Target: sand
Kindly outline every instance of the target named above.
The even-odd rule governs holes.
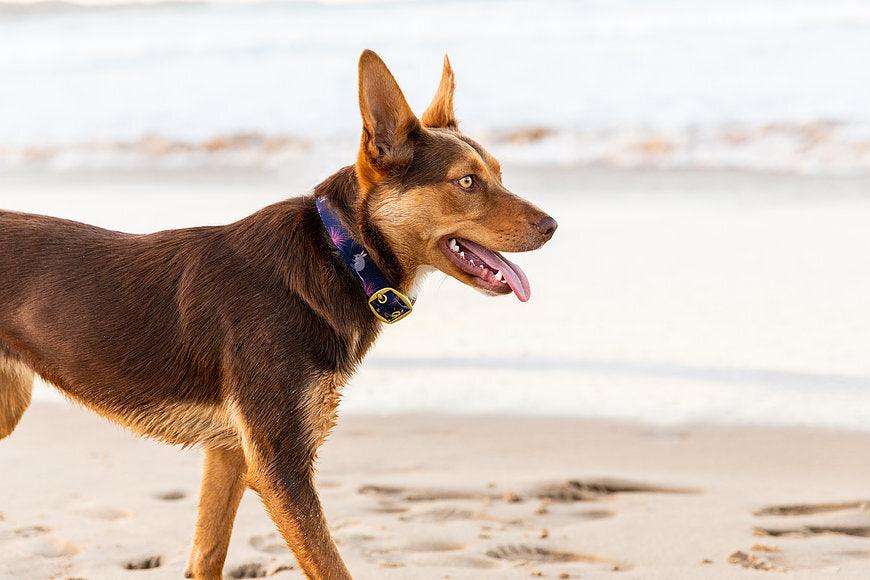
[[[665,579],[782,577],[791,579],[866,578],[870,560],[869,462],[870,434],[814,430],[697,427],[674,430],[553,418],[406,416],[345,416],[323,450],[318,482],[332,529],[349,566],[356,578],[585,578]],[[17,431],[0,445],[0,578],[180,579],[185,566],[194,522],[200,453],[138,439],[90,413],[65,403],[36,403]],[[240,509],[226,566],[227,577],[300,578],[301,574],[254,494],[247,492]]]

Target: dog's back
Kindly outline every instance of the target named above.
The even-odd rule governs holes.
[[[62,390],[65,394],[140,432],[178,443],[197,443],[180,439],[166,430],[170,420],[199,423],[191,409],[216,402],[216,362],[195,349],[183,325],[196,325],[198,335],[208,331],[203,321],[209,313],[181,312],[185,292],[198,290],[197,271],[200,256],[217,229],[184,230],[141,236],[118,233],[70,221],[35,215],[0,212],[0,416],[0,436],[10,432],[28,404],[34,371]]]
[[[38,287],[43,280],[42,272],[48,272],[51,268],[43,251],[53,246],[60,246],[65,238],[69,241],[75,239],[71,230],[85,230],[89,227],[48,217],[4,211],[0,211],[0,326],[9,329],[8,336],[0,338],[0,438],[5,438],[14,430],[31,400],[34,371],[9,344],[17,339],[25,340],[27,319],[40,307],[28,296],[34,296],[29,288]],[[47,296],[51,291],[47,288],[38,294]]]

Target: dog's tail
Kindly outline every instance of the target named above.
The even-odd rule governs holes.
[[[14,430],[31,401],[34,378],[34,372],[22,362],[0,342],[0,439],[7,437]]]

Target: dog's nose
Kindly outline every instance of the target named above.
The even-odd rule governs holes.
[[[556,220],[548,215],[545,215],[536,225],[537,229],[546,240],[548,240],[552,237],[558,226]]]

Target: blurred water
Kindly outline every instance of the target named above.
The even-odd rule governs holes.
[[[133,141],[150,134],[187,142],[240,133],[293,136],[302,140],[353,139],[359,126],[356,98],[356,58],[363,47],[374,48],[387,60],[417,111],[426,106],[437,84],[442,54],[449,51],[459,80],[458,113],[468,130],[493,133],[519,128],[548,127],[563,137],[521,151],[533,160],[608,160],[631,165],[632,155],[697,166],[722,158],[721,164],[750,165],[769,155],[787,168],[802,164],[870,168],[870,3],[854,0],[653,0],[641,3],[626,0],[536,1],[431,1],[391,2],[214,2],[92,8],[55,4],[40,8],[0,8],[0,155],[16,148],[79,143]]]
[[[558,218],[560,231],[542,250],[510,256],[529,274],[533,299],[522,304],[513,297],[488,298],[439,273],[426,282],[411,318],[385,329],[376,346],[343,394],[343,413],[421,412],[560,415],[667,423],[744,422],[870,429],[870,309],[866,298],[870,293],[870,178],[821,178],[717,172],[635,172],[580,169],[521,169],[505,166],[505,183]],[[85,173],[0,175],[0,207],[59,216],[131,232],[231,222],[281,198],[307,189],[334,166],[319,173],[210,172]],[[37,397],[46,398],[54,391],[40,390]]]

